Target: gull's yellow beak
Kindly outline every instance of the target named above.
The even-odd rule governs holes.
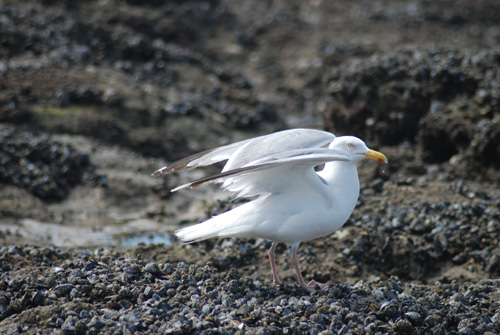
[[[382,163],[388,163],[388,161],[385,155],[379,152],[370,149],[370,152],[364,154],[364,155],[366,158],[375,160]]]

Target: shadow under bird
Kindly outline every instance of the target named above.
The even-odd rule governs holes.
[[[329,132],[311,129],[290,129],[238,142],[202,152],[182,159],[154,172],[153,176],[157,177],[187,168],[192,169],[223,161],[227,161],[220,174],[199,179],[173,189],[172,192],[187,188],[196,188],[209,183],[220,183],[222,188],[233,193],[236,198],[250,198],[249,202],[202,222],[176,231],[176,236],[184,242],[191,243],[215,237],[261,238],[274,241],[268,253],[275,286],[280,284],[275,265],[275,250],[278,243],[285,243],[291,248],[291,263],[296,273],[299,284],[308,292],[313,292],[316,286],[327,290],[328,285],[312,280],[306,284],[299,268],[297,253],[300,242],[314,239],[331,234],[343,226],[352,213],[357,202],[360,187],[356,163],[366,158],[387,164],[387,158],[382,153],[369,149],[363,141],[356,137],[350,136],[337,137]],[[322,171],[316,171],[315,167],[324,164]]]

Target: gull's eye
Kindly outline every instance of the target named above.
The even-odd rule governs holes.
[[[347,146],[350,148],[354,148],[355,146],[356,145],[352,143],[348,143]]]

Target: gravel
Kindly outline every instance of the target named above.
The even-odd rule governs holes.
[[[285,283],[278,287],[269,287],[248,276],[243,276],[235,269],[219,273],[212,265],[199,266],[183,263],[156,263],[128,255],[99,249],[71,251],[51,248],[26,247],[0,248],[0,262],[2,269],[0,284],[0,328],[7,334],[35,333],[86,334],[178,334],[189,333],[212,334],[399,334],[495,334],[500,332],[500,279],[489,279],[465,283],[444,283],[437,281],[431,285],[400,281],[396,276],[386,280],[360,281],[354,284],[334,284],[327,290],[307,294],[293,283]],[[13,260],[40,264],[36,267],[11,266]]]

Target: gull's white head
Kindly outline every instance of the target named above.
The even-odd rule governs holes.
[[[375,160],[382,163],[388,163],[386,156],[383,154],[374,150],[369,149],[364,142],[360,139],[356,137],[352,136],[340,136],[342,137],[337,137],[330,143],[329,148],[340,152],[348,155],[352,158],[352,162],[356,163],[366,158]]]

